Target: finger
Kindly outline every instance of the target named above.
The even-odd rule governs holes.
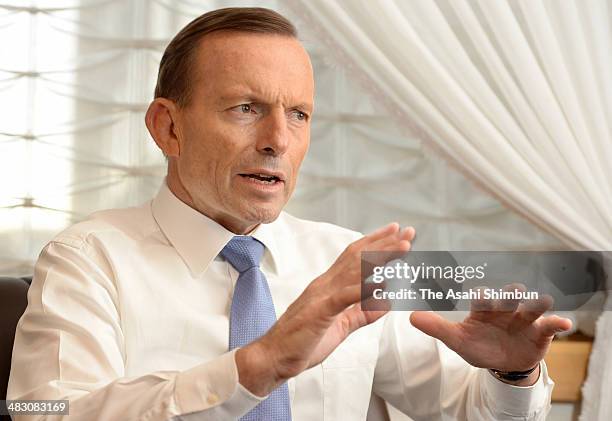
[[[380,283],[362,283],[361,286],[361,300],[363,301],[373,297],[373,294],[375,290],[380,289],[385,290],[388,284],[384,281]]]
[[[375,267],[385,266],[390,261],[403,257],[411,248],[411,243],[406,240],[397,241],[396,239],[385,243],[379,243],[367,247],[362,254],[362,274],[363,278],[369,277],[373,272]]]
[[[366,235],[350,244],[336,260],[336,263],[343,261],[346,255],[351,255],[356,252],[360,253],[365,250],[368,245],[381,239],[389,237],[393,238],[399,229],[399,223],[393,222],[376,230],[373,233]],[[373,257],[371,254],[367,257]],[[371,263],[376,264],[376,261]],[[336,266],[335,263],[332,267]],[[346,263],[350,265],[350,262]]]
[[[522,299],[518,298],[519,299],[501,299],[497,301],[496,308],[498,311],[507,312],[514,312],[518,307]],[[516,292],[514,291],[526,292],[527,290],[526,286],[521,283],[512,283],[503,287],[503,292]]]
[[[327,299],[322,307],[323,315],[329,317],[334,317],[343,311],[348,307],[358,302],[362,299],[362,287],[361,283],[356,285],[349,285],[337,290]]]
[[[416,235],[416,231],[414,227],[410,226],[401,229],[400,232],[400,239],[405,240],[412,242],[415,239]]]
[[[536,322],[538,331],[544,336],[550,337],[558,333],[570,330],[572,327],[572,321],[569,319],[560,317],[556,315],[551,315],[551,316],[539,318]]]
[[[348,320],[349,334],[360,328],[376,321],[385,315],[389,310],[368,311],[364,311],[361,303],[358,303],[345,310],[342,315]]]
[[[388,235],[378,239],[364,246],[363,251],[369,252],[372,251],[390,251],[394,253],[387,254],[369,253],[367,255],[367,259],[370,263],[380,265],[399,257],[408,252],[412,246],[411,242],[415,235],[415,231],[413,227],[408,227],[398,231],[395,235]]]
[[[406,238],[414,237],[414,228],[410,227],[400,232],[398,223],[391,223],[379,229],[373,233],[351,244],[337,259],[330,269],[329,274],[332,279],[340,275],[345,275],[349,269],[354,263],[354,257],[347,259],[346,257],[357,251],[380,251],[384,253],[371,253],[364,256],[361,252],[362,270],[361,278],[366,278],[372,274],[374,267],[383,265],[389,261],[399,257],[409,251],[411,246],[410,242]],[[337,286],[341,288],[348,284],[356,282],[360,280],[352,277],[342,276],[344,282],[340,282]],[[374,247],[368,246],[375,243]]]
[[[384,299],[382,294],[376,294],[376,299],[374,296],[374,292],[377,290],[381,290],[384,292],[386,289],[386,281],[379,284],[365,284],[362,287],[362,295],[360,304],[362,311],[387,311],[391,310],[392,305],[390,300],[385,297]]]
[[[553,303],[553,298],[549,295],[543,295],[539,298],[534,300],[527,300],[521,303],[518,307],[517,311],[520,318],[523,321],[527,324],[533,323],[536,320],[552,307]]]
[[[379,239],[367,245],[362,252],[362,277],[366,278],[372,274],[375,267],[382,266],[393,260],[404,257],[412,247],[411,241],[415,235],[415,230],[412,226],[399,230],[396,235],[390,235]]]
[[[412,247],[412,243],[406,240],[402,240],[394,244],[390,244],[386,246],[384,250],[389,253],[390,256],[395,256],[392,258],[397,258],[405,255]]]
[[[376,239],[368,244],[367,248],[370,249],[383,248],[390,244],[395,244],[402,241],[406,241],[411,242],[415,236],[415,229],[412,227],[406,227],[388,235],[384,236]]]
[[[408,240],[406,235],[397,236],[391,235],[384,238],[378,240],[369,244],[364,247],[363,251],[400,251],[407,252],[408,250],[404,248],[404,245],[412,246],[410,240]]]
[[[399,243],[401,243],[405,235],[400,235],[398,231],[389,230],[385,236],[378,237],[368,242],[364,242],[361,246],[362,258],[363,256],[363,252],[372,252],[385,251],[391,249],[396,249]],[[366,253],[368,260],[372,260],[372,263],[379,263],[379,257],[378,253]]]
[[[372,242],[376,241],[382,238],[395,234],[399,231],[399,225],[397,222],[393,222],[379,228],[373,232],[366,235],[354,243],[358,243],[361,245],[368,244]]]
[[[410,249],[410,239],[414,237],[414,228],[410,227],[400,230],[398,222],[393,222],[378,229],[371,234],[367,235],[352,243],[345,251],[349,253],[356,251],[385,251],[391,249],[406,252]],[[374,261],[368,262],[372,258],[377,261],[376,254],[363,258],[369,263],[379,265],[385,262]]]
[[[485,292],[489,288],[482,286],[480,286],[473,289],[479,293],[479,298],[475,298],[470,301],[470,311],[475,313],[484,312],[490,312],[495,310],[495,301],[490,299],[485,298]]]
[[[398,247],[401,250],[381,250],[381,252],[372,254],[373,258],[368,259],[367,256],[362,256],[361,262],[355,262],[354,259],[346,259],[338,260],[327,272],[327,279],[331,280],[328,287],[336,290],[341,289],[349,285],[358,284],[371,284],[366,280],[373,274],[376,267],[382,267],[388,262],[406,253],[410,248],[410,243],[402,241]]]
[[[414,311],[410,316],[410,320],[412,325],[426,334],[440,340],[448,346],[452,350],[456,350],[460,348],[461,338],[459,329],[457,323],[451,322],[445,319],[436,313],[427,311]]]
[[[409,240],[406,240],[400,236],[392,234],[378,239],[367,244],[363,246],[363,251],[378,251],[395,247],[399,243],[403,241],[409,242]]]

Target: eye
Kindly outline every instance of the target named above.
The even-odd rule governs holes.
[[[308,119],[308,115],[305,113],[299,110],[295,110],[294,113],[296,119],[300,121],[304,121]]]
[[[249,104],[241,104],[240,107],[240,111],[244,113],[250,113],[252,110],[252,106]]]

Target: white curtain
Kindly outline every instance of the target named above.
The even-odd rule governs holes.
[[[425,133],[406,134],[406,111],[393,103],[385,109],[369,96],[370,92],[385,100],[386,94],[359,71],[360,66],[340,66],[335,57],[341,52],[334,43],[324,45],[321,40],[333,38],[307,18],[300,3],[288,11],[283,0],[0,0],[0,275],[30,275],[40,249],[60,230],[99,209],[139,205],[154,195],[165,172],[165,161],[146,131],[142,115],[151,98],[161,54],[168,41],[186,22],[211,9],[232,6],[260,6],[274,8],[294,21],[314,63],[317,93],[310,150],[301,172],[299,185],[287,209],[299,217],[335,223],[365,232],[392,220],[416,226],[420,237],[415,245],[422,250],[448,249],[457,250],[491,249],[500,250],[548,249],[560,247],[558,241],[519,218],[429,152],[422,150],[419,140]],[[371,26],[383,19],[376,10],[365,9]],[[369,72],[377,80],[377,72]]]
[[[320,33],[348,66],[394,115],[397,123],[409,128],[471,178],[510,207],[573,248],[612,251],[612,5],[607,0],[521,0],[513,1],[465,0],[351,1],[306,0],[292,3],[294,7],[303,11],[309,24]],[[582,420],[612,420],[612,356],[612,314],[605,311],[599,320],[584,395]]]
[[[294,21],[314,63],[317,93],[310,151],[302,168],[299,185],[288,207],[290,212],[305,218],[331,222],[365,232],[394,219],[419,229],[419,246],[423,249],[523,249],[528,246],[543,249],[557,246],[556,241],[506,210],[499,202],[475,188],[441,161],[423,153],[416,137],[407,135],[332,58],[335,53],[321,44],[318,32],[300,18],[301,13],[290,13],[281,1],[198,0],[0,0],[0,275],[29,275],[42,246],[64,227],[99,209],[139,205],[154,195],[165,172],[165,161],[144,127],[143,113],[151,99],[161,52],[174,34],[190,20],[211,9],[232,6],[261,6],[276,9]]]

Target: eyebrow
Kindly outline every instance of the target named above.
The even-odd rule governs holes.
[[[259,103],[268,103],[263,98],[251,92],[241,94],[234,94],[222,95],[220,98],[220,102],[241,101]],[[303,102],[287,107],[293,109],[297,108],[304,109],[310,112],[313,110],[313,105],[306,102]]]
[[[291,107],[293,108],[297,108],[304,109],[310,112],[312,112],[313,108],[313,105],[309,103],[301,103]]]

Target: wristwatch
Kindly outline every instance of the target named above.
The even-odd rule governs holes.
[[[528,378],[531,373],[533,372],[539,367],[540,363],[530,369],[525,371],[502,371],[494,369],[489,369],[494,376],[499,379],[502,380],[514,382]]]

